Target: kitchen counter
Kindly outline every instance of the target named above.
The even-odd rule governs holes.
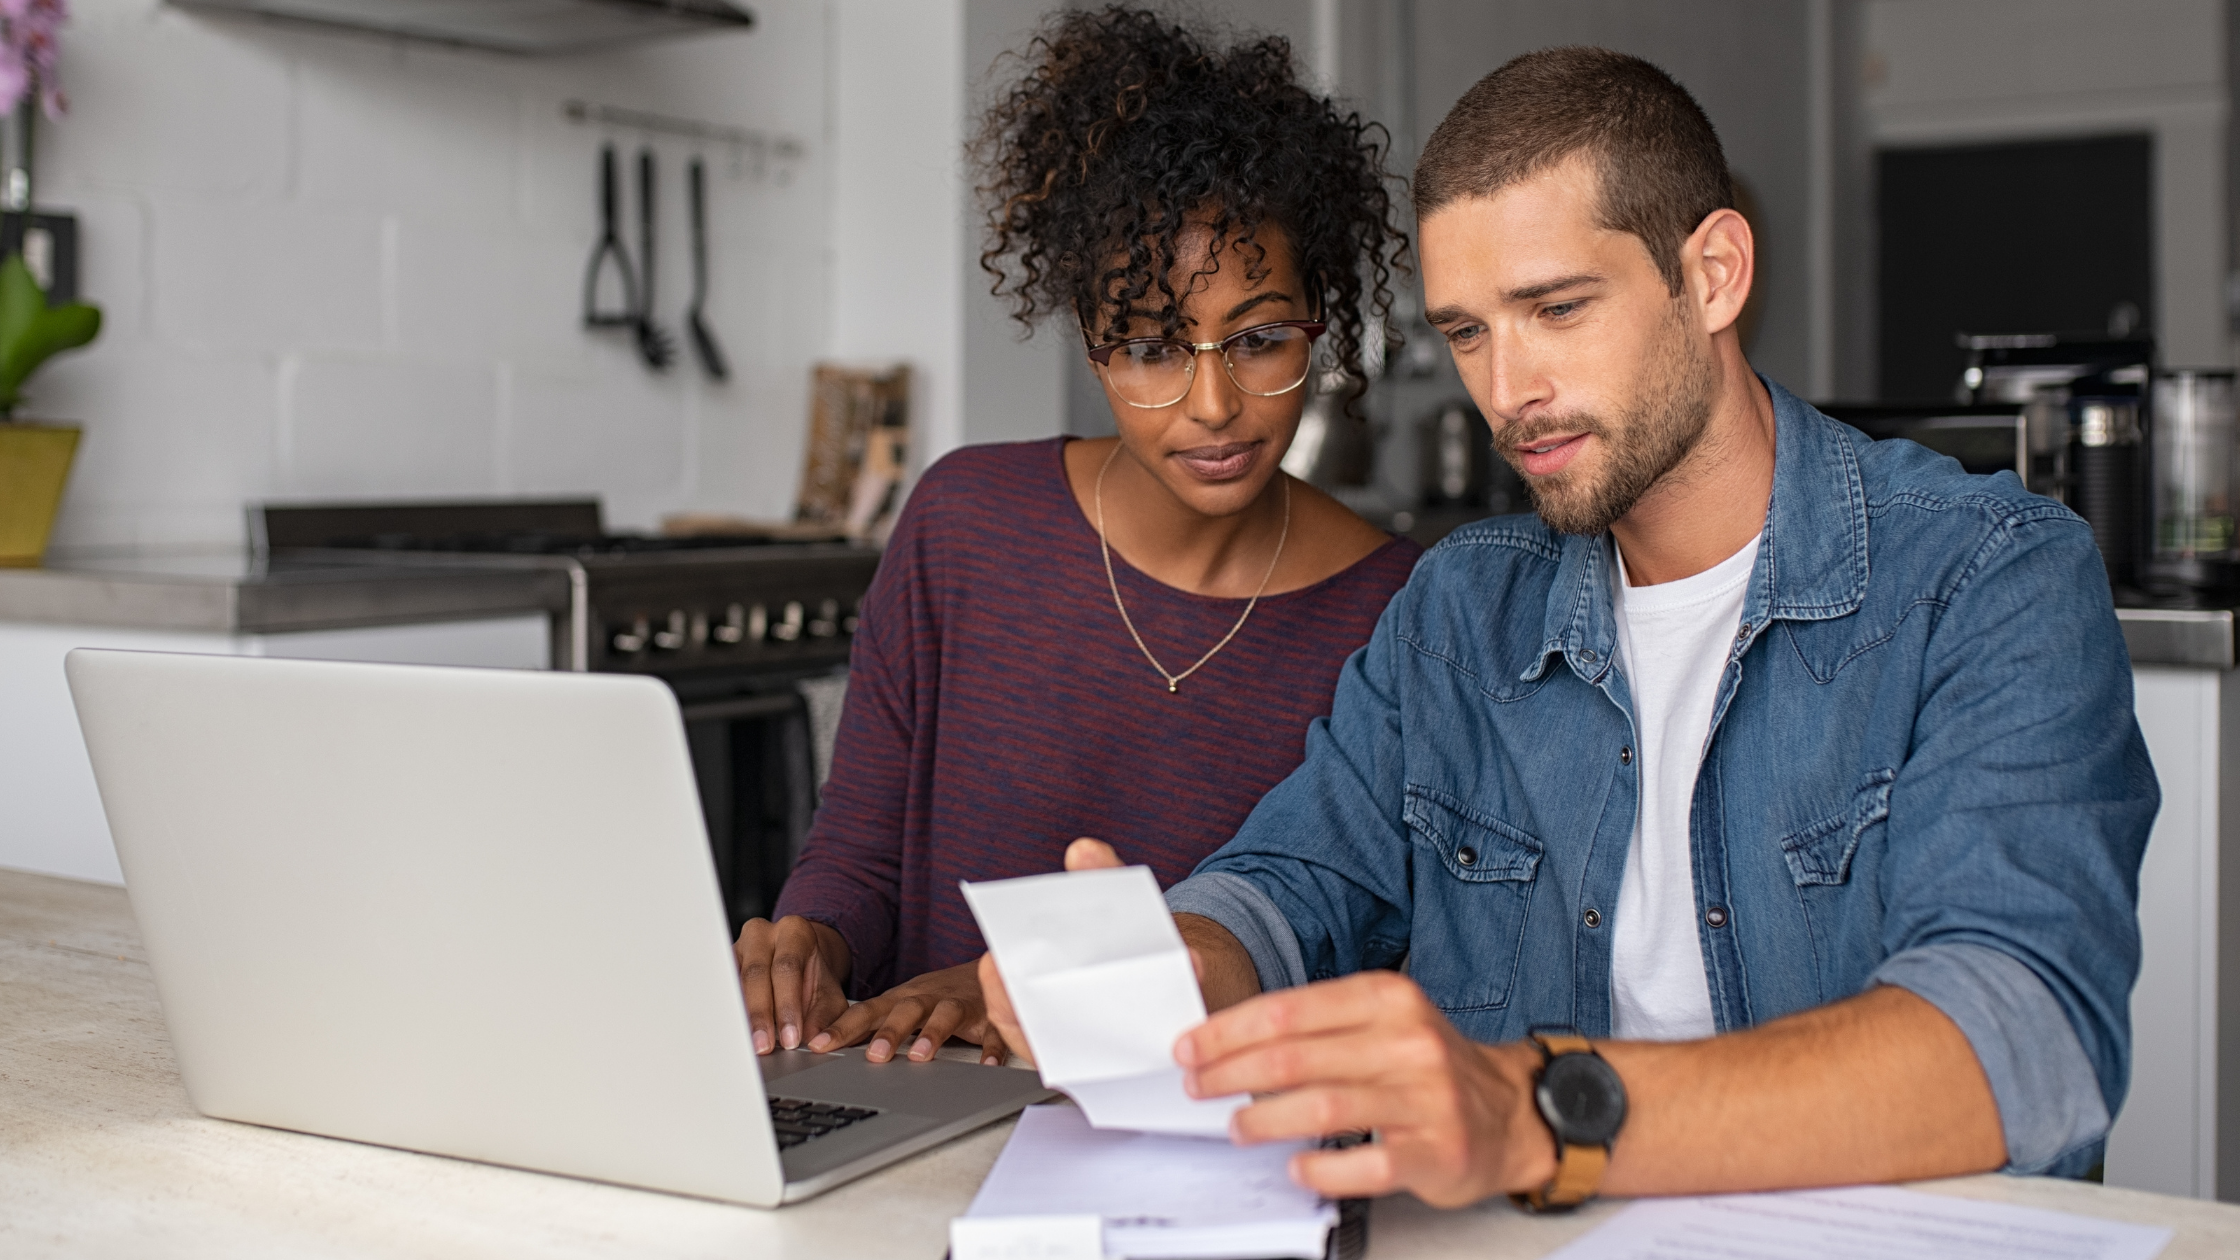
[[[2186,610],[2118,607],[2117,613],[2134,666],[2173,666],[2228,670],[2236,666],[2233,609]]]
[[[1009,1123],[991,1126],[797,1206],[768,1212],[209,1119],[192,1111],[181,1085],[144,952],[123,889],[0,870],[0,1126],[0,1252],[12,1257],[270,1256],[814,1257],[818,1260],[941,1256],[949,1219],[966,1207],[1009,1133]],[[1540,1258],[1606,1219],[1622,1205],[1603,1201],[1572,1215],[1527,1216],[1500,1199],[1465,1211],[1436,1211],[1405,1197],[1374,1205],[1370,1260],[1452,1257],[1507,1260]],[[1923,1184],[1924,1191],[2170,1226],[2177,1234],[2161,1260],[2240,1256],[2240,1207],[2040,1178],[1980,1176]]]
[[[92,553],[58,556],[44,569],[0,569],[0,621],[259,634],[473,619],[528,612],[562,616],[569,611],[569,577],[563,569],[454,563],[418,565],[320,563],[270,566],[235,551]],[[2118,614],[2134,664],[2235,668],[2234,611],[2120,608]]]
[[[565,570],[447,564],[423,565],[270,564],[231,549],[200,551],[89,553],[57,556],[41,569],[0,569],[0,621],[236,634],[271,634],[491,618],[526,613],[567,614],[571,587]]]

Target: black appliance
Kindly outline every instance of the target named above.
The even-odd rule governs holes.
[[[878,550],[834,540],[808,541],[780,534],[676,538],[607,532],[597,500],[582,500],[375,504],[269,504],[251,509],[252,538],[272,566],[353,564],[533,567],[565,571],[572,589],[569,608],[553,618],[552,662],[555,669],[646,674],[668,683],[680,701],[719,876],[732,926],[768,911],[805,835],[817,796],[807,712],[797,685],[845,667],[863,598],[879,562]]]
[[[2031,488],[2062,500],[2091,524],[2113,590],[2126,602],[2145,598],[2152,547],[2152,472],[2148,455],[2151,429],[2150,386],[2156,355],[2152,338],[2082,334],[1959,335],[1956,343],[1968,356],[1958,389],[1971,402],[2021,406],[2030,417],[2033,458]]]
[[[1858,429],[1877,440],[1902,437],[1954,458],[1970,473],[1987,474],[2010,470],[2029,480],[2031,460],[2027,412],[2015,405],[1822,403],[1819,410]]]

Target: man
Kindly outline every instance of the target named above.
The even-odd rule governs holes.
[[[1410,1191],[1437,1205],[1508,1193],[1557,1207],[1587,1198],[1907,1179],[1993,1169],[2078,1175],[2094,1164],[2127,1082],[2137,870],[2159,794],[2134,717],[2128,661],[2087,526],[2059,505],[1903,442],[1872,443],[1751,372],[1734,326],[1753,282],[1753,245],[1710,123],[1683,89],[1649,64],[1599,49],[1558,49],[1516,59],[1472,88],[1428,142],[1415,178],[1428,320],[1443,334],[1500,450],[1531,486],[1539,513],[1466,526],[1429,553],[1347,670],[1302,766],[1264,799],[1239,834],[1169,894],[1214,1016],[1175,1047],[1197,1095],[1261,1094],[1233,1123],[1245,1142],[1371,1129],[1376,1143],[1297,1157],[1293,1175],[1332,1196]],[[1110,849],[1082,840],[1068,865],[1109,864]],[[992,965],[982,961],[995,1018],[1012,1024]]]

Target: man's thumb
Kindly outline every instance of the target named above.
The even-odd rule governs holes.
[[[1111,846],[1100,840],[1084,837],[1075,840],[1069,845],[1065,855],[1065,868],[1069,871],[1118,868],[1123,864]]]

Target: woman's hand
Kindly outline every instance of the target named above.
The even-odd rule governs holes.
[[[974,962],[922,975],[872,999],[855,1004],[809,1041],[808,1048],[816,1052],[834,1049],[871,1037],[865,1056],[871,1062],[889,1062],[898,1047],[909,1044],[908,1058],[922,1062],[930,1059],[952,1034],[982,1045],[982,1063],[1001,1066],[1008,1055],[1005,1040],[988,1018]]]
[[[831,926],[790,915],[774,924],[761,918],[746,921],[734,946],[756,1054],[767,1054],[777,1047],[794,1049],[815,1038],[849,1007],[841,985],[849,969],[850,951],[844,939]]]

